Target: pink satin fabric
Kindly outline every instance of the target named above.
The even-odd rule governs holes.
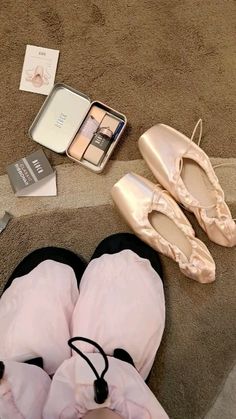
[[[157,124],[145,132],[138,140],[138,146],[143,157],[156,178],[165,189],[169,191],[176,200],[181,203],[190,211],[194,213],[200,225],[212,241],[223,246],[232,247],[236,245],[236,224],[232,218],[231,213],[225,201],[224,193],[220,185],[209,158],[205,152],[185,135],[169,126],[162,124]],[[215,210],[215,215],[211,216],[207,209],[194,197],[191,190],[188,190],[181,177],[181,169],[183,165],[183,158],[187,158],[196,162],[204,171],[214,191],[215,198],[212,206]],[[205,195],[210,192],[206,188]]]
[[[181,209],[170,195],[159,186],[154,184],[150,181],[134,173],[128,173],[121,178],[113,187],[111,193],[113,199],[122,215],[140,239],[147,243],[156,250],[171,258],[178,263],[181,271],[188,277],[202,283],[209,283],[215,281],[215,263],[205,244],[195,237],[195,233],[191,225]],[[155,211],[164,214],[170,221],[174,223],[188,241],[191,247],[191,254],[189,259],[174,242],[174,236],[172,244],[160,234],[151,224],[149,220],[149,214]]]

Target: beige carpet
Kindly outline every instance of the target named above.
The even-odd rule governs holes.
[[[1,29],[1,41],[0,85],[1,89],[0,206],[1,215],[4,209],[11,211],[15,217],[0,237],[0,283],[2,287],[10,273],[24,255],[36,248],[49,245],[65,246],[88,258],[100,240],[113,232],[128,231],[127,227],[112,205],[109,193],[111,185],[124,173],[132,170],[152,178],[139,154],[136,143],[138,137],[145,129],[160,121],[171,125],[188,134],[199,117],[203,118],[205,126],[202,144],[207,153],[217,162],[235,162],[236,152],[234,137],[235,93],[234,66],[235,35],[234,26],[235,1],[163,0],[119,1],[75,1],[67,2],[47,0],[42,3],[24,0],[18,2],[10,0],[0,9]],[[217,264],[217,280],[213,285],[202,286],[185,278],[172,261],[163,256],[167,315],[166,331],[150,379],[150,386],[172,419],[234,419],[236,371],[234,367],[236,358],[235,249],[226,249],[210,243],[193,218],[188,215],[198,235],[208,245]],[[69,162],[67,158],[47,151],[51,163],[58,165],[58,198],[15,199],[12,193],[5,172],[6,165],[40,147],[28,139],[27,130],[45,97],[18,90],[26,43],[59,49],[61,53],[56,80],[66,83],[97,99],[107,103],[127,115],[129,126],[104,175],[95,175]],[[219,176],[234,216],[236,212],[235,171],[233,167],[219,169]]]
[[[17,1],[11,0],[0,7],[1,34],[2,40],[0,47],[1,54],[0,77],[1,99],[1,150],[0,173],[4,173],[6,164],[38,148],[28,137],[27,132],[30,125],[43,102],[44,97],[36,94],[18,91],[26,44],[44,46],[61,50],[56,81],[65,83],[87,94],[93,99],[101,100],[127,115],[129,126],[120,146],[114,155],[114,159],[125,160],[140,158],[135,143],[140,134],[154,124],[161,121],[189,133],[199,117],[203,118],[205,125],[204,148],[209,155],[229,157],[236,152],[234,133],[235,111],[235,79],[234,74],[235,54],[235,2],[231,0],[157,0],[77,0],[65,2],[61,0],[45,0],[41,2],[26,0]],[[62,157],[49,152],[51,161],[57,164],[66,160]]]

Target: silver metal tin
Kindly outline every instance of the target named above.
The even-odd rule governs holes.
[[[91,102],[90,98],[82,93],[62,83],[55,84],[55,85],[43,104],[29,129],[29,135],[31,139],[48,148],[58,153],[66,153],[70,159],[97,173],[102,172],[115,148],[124,130],[127,123],[126,117],[122,114],[102,103],[97,101]],[[78,160],[69,155],[67,151],[90,109],[95,104],[100,104],[102,108],[112,113],[123,121],[124,124],[118,136],[112,143],[101,164],[97,166],[85,160]]]
[[[84,119],[90,107],[91,103],[89,98],[81,93],[66,85],[62,84],[56,84],[42,106],[38,113],[29,130],[29,135],[31,139],[48,148],[58,153],[65,153]]]

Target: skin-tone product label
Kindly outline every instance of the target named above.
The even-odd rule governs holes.
[[[99,122],[91,115],[89,115],[86,119],[81,128],[78,132],[70,147],[68,151],[70,156],[77,159],[77,160],[81,160],[82,157],[91,140],[99,125]]]
[[[111,139],[112,133],[109,129],[111,136],[109,137],[100,133],[95,134],[89,146],[84,155],[84,159],[96,165],[100,164],[101,161],[105,155],[111,143]]]

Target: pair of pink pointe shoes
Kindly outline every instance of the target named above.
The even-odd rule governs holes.
[[[181,271],[188,277],[202,283],[209,283],[215,281],[215,263],[207,248],[200,240],[195,237],[195,232],[175,200],[188,210],[194,213],[200,225],[212,241],[223,246],[232,247],[236,244],[236,226],[229,209],[224,199],[224,193],[215,174],[209,158],[199,146],[191,141],[199,124],[202,130],[202,123],[200,119],[194,130],[191,140],[181,133],[170,127],[162,124],[155,125],[143,134],[139,139],[138,143],[141,154],[161,186],[157,185],[142,177],[133,173],[128,173],[114,185],[111,192],[113,200],[126,221],[138,236],[156,250],[171,258],[178,263]]]

